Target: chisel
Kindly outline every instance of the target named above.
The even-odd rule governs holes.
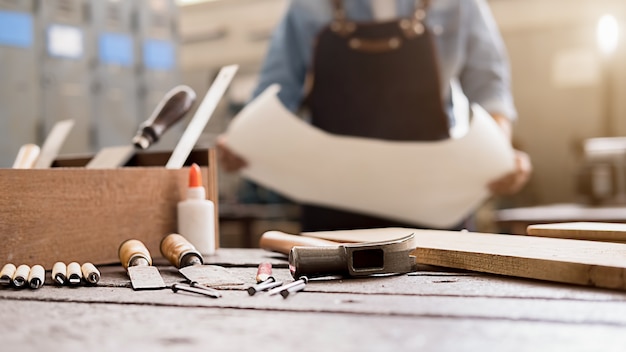
[[[166,165],[166,169],[177,169],[182,168],[189,155],[203,131],[211,116],[238,69],[238,65],[230,65],[222,68],[215,79],[179,141]]]
[[[161,242],[160,249],[163,256],[173,265],[178,268],[180,273],[191,282],[199,285],[206,286],[222,287],[229,286],[241,286],[244,282],[224,268],[220,266],[212,265],[203,265],[203,257],[189,241],[181,235],[173,233],[165,237]]]
[[[195,101],[196,95],[194,91],[190,87],[183,85],[179,85],[168,92],[159,103],[148,120],[147,120],[140,125],[136,135],[132,140],[132,145],[110,147],[104,148],[86,165],[86,168],[93,169],[110,169],[123,166],[127,163],[137,150],[145,150],[153,144],[157,142],[166,131],[185,116]]]
[[[166,286],[157,268],[152,265],[152,259],[147,247],[140,241],[135,239],[131,239],[123,242],[120,246],[118,253],[122,266],[126,269],[130,278],[133,290],[144,290],[165,288]]]

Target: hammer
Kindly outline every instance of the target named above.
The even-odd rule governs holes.
[[[415,248],[413,234],[395,240],[378,242],[354,243],[339,243],[331,241],[286,234],[278,231],[270,231],[263,234],[260,241],[260,248],[286,253],[289,248],[289,266],[291,274],[295,279],[304,276],[310,278],[328,276],[359,277],[383,274],[400,274],[415,271],[417,266],[415,257],[410,254]]]

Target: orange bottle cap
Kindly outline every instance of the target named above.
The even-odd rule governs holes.
[[[199,166],[195,163],[191,166],[189,174],[189,187],[191,188],[198,187],[202,187],[202,181],[201,170]]]

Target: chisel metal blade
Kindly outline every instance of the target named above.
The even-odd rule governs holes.
[[[166,165],[166,169],[177,169],[182,168],[190,153],[198,140],[210,118],[238,69],[238,65],[230,65],[222,68],[215,79],[193,117],[184,132],[181,138],[175,148]]]
[[[192,265],[179,269],[179,271],[185,278],[191,282],[196,282],[201,285],[217,288],[238,287],[244,285],[245,281],[243,280],[234,273],[223,267],[215,265]]]
[[[128,272],[133,290],[152,290],[166,288],[166,286],[157,268],[153,266],[137,266],[135,267],[129,267]]]
[[[118,253],[122,266],[127,270],[133,290],[138,290],[161,289],[166,287],[166,286],[157,268],[152,265],[152,258],[147,248],[141,241],[134,239],[130,239],[123,242],[120,246]]]

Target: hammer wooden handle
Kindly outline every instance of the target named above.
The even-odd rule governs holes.
[[[317,238],[288,234],[278,231],[266,231],[261,237],[259,243],[260,248],[267,250],[285,254],[288,255],[291,249],[296,246],[318,247],[325,246],[337,246],[341,243]]]

